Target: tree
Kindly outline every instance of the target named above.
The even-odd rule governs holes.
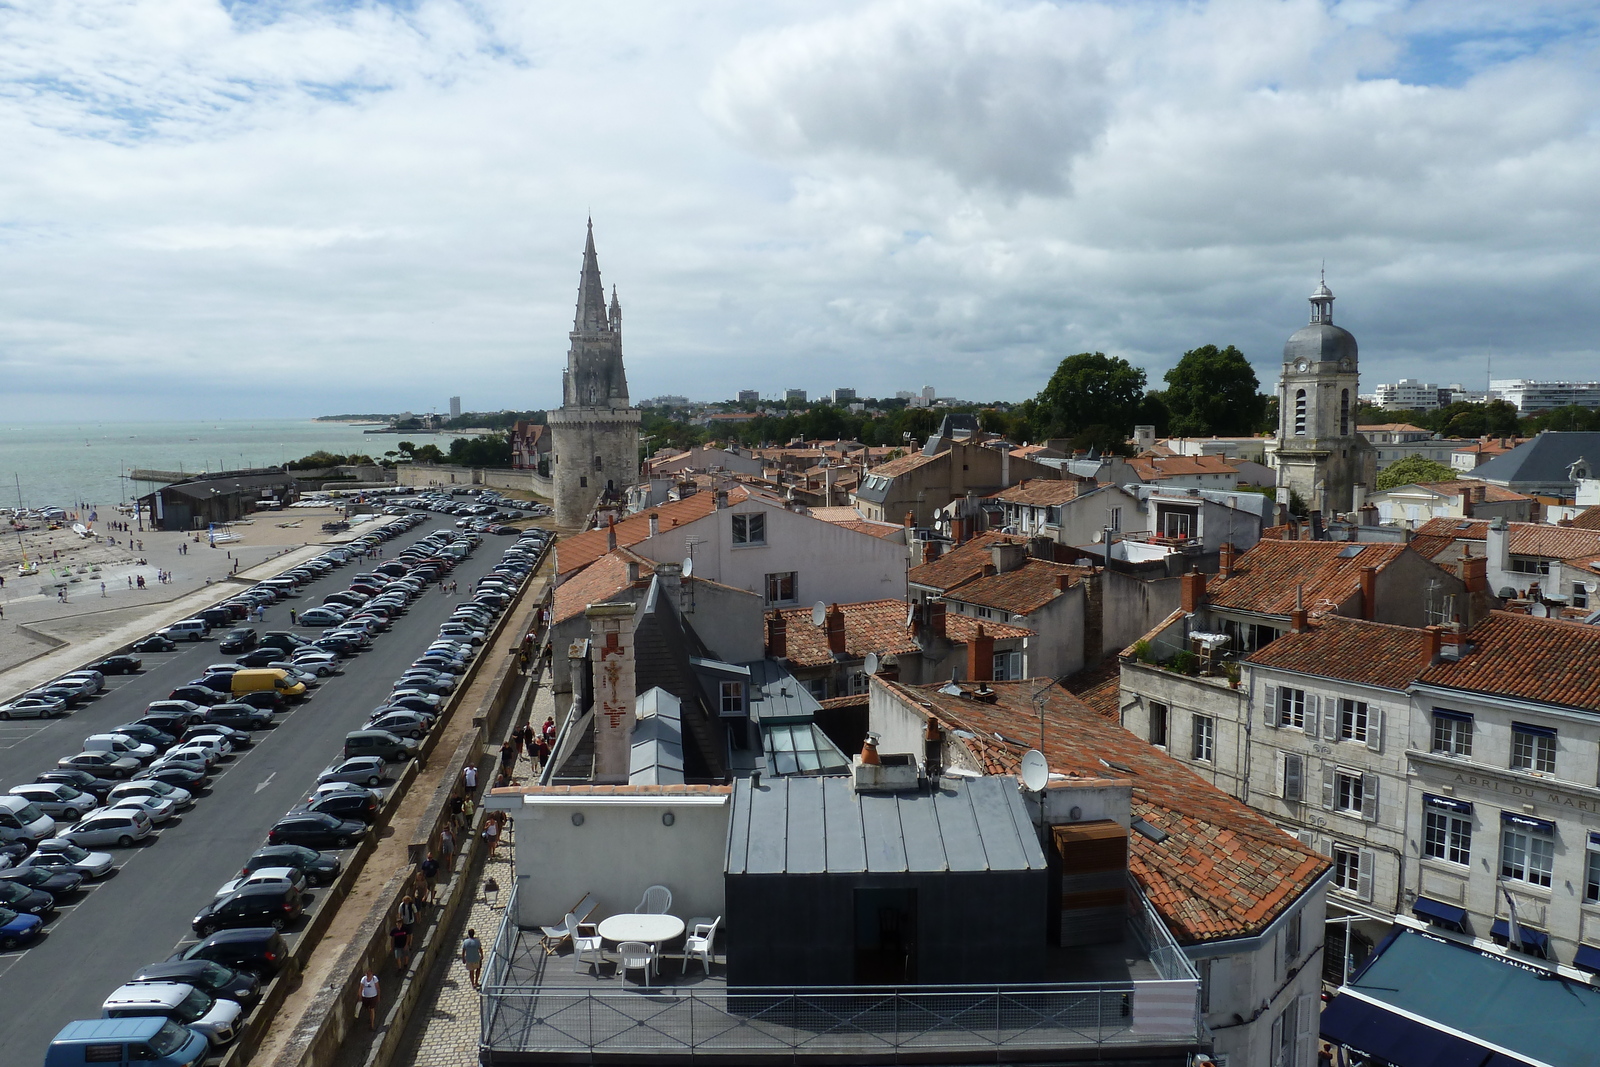
[[[1258,378],[1245,356],[1232,345],[1220,350],[1214,345],[1206,345],[1187,352],[1166,375],[1165,403],[1171,415],[1170,434],[1178,436],[1254,436],[1264,416],[1267,398],[1260,394]]]
[[[1412,455],[1397,461],[1379,471],[1376,480],[1376,488],[1381,491],[1404,485],[1433,482],[1455,481],[1459,479],[1459,472],[1419,455]]]
[[[1076,437],[1098,427],[1095,437],[1104,437],[1107,431],[1124,439],[1130,435],[1145,391],[1146,373],[1122,359],[1096,352],[1075,354],[1064,359],[1037,398],[1041,432],[1046,436]]]

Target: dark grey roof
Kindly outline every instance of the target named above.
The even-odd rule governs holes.
[[[774,659],[765,659],[747,664],[750,671],[750,716],[761,722],[797,722],[810,721],[821,707],[820,703],[787,669],[782,662]]]
[[[264,488],[293,487],[296,478],[290,474],[270,474],[233,476],[225,475],[208,478],[200,478],[168,485],[162,491],[201,499],[236,493],[257,493]]]
[[[696,676],[690,657],[710,658],[710,654],[689,623],[677,613],[668,595],[663,594],[659,576],[654,578],[639,612],[634,634],[636,691],[642,693],[659,686],[681,701],[684,771],[689,779],[721,778],[724,772],[721,735],[711,728],[712,712]]]
[[[1580,458],[1589,458],[1591,467],[1600,462],[1600,432],[1569,432],[1547,431],[1474,469],[1469,477],[1507,486],[1573,484],[1567,469]]]
[[[980,432],[980,425],[976,415],[969,413],[949,413],[944,416],[938,432],[939,438],[952,439],[957,436],[971,436]]]
[[[636,719],[631,738],[629,785],[683,784],[683,745],[680,701],[658,686],[636,697]]]
[[[944,778],[936,791],[857,795],[848,776],[765,779],[755,788],[747,778],[734,782],[725,871],[729,874],[780,874],[957,872],[1043,870],[1046,862],[1013,777]]]
[[[1284,347],[1284,360],[1288,363],[1302,357],[1312,362],[1323,361],[1337,361],[1347,358],[1355,360],[1359,354],[1356,339],[1345,329],[1329,323],[1309,324],[1291,335]]]

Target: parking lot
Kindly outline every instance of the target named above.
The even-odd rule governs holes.
[[[95,1017],[106,994],[141,966],[167,958],[181,942],[193,940],[189,921],[259,845],[273,822],[305,796],[320,769],[337,759],[344,734],[359,727],[389,692],[393,680],[435,638],[439,624],[457,603],[470,597],[471,585],[498,561],[506,540],[486,537],[484,544],[449,575],[462,589],[452,597],[426,591],[366,651],[346,661],[344,674],[327,678],[309,699],[296,705],[219,768],[193,809],[169,821],[141,845],[113,851],[117,870],[62,904],[39,938],[23,950],[0,955],[0,1000],[7,1022],[0,1030],[0,1064],[38,1063],[49,1040],[67,1020]],[[173,653],[143,655],[145,671],[137,675],[108,677],[106,690],[62,719],[0,723],[0,792],[25,781],[79,750],[83,737],[140,718],[146,705],[200,674],[205,666],[228,659],[212,640],[182,646]],[[268,607],[258,631],[289,629],[288,612],[320,603],[323,595],[346,587],[352,575],[378,560],[342,567],[305,587],[298,597]],[[384,546],[388,559],[435,528],[453,527],[454,517],[435,517]],[[322,891],[312,891],[312,907],[320,906]],[[306,922],[302,918],[286,932],[290,937]]]

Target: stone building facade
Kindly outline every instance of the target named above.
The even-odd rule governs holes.
[[[591,221],[586,241],[574,327],[571,333],[568,363],[563,375],[563,407],[548,414],[555,517],[560,526],[583,527],[602,493],[620,494],[637,480],[641,414],[630,405],[621,344],[621,309],[614,289],[608,309],[598,266]]]

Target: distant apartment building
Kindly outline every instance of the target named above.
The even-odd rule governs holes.
[[[1464,443],[1460,438],[1442,438],[1423,428],[1404,423],[1360,425],[1357,430],[1376,449],[1376,466],[1379,471],[1396,461],[1416,455],[1448,467],[1453,463],[1454,451]]]
[[[638,407],[647,407],[685,408],[690,406],[691,402],[686,396],[676,395],[663,395],[639,401]]]
[[[803,403],[807,402],[807,391],[803,389],[785,389],[784,398],[786,402],[792,403],[796,402]]]
[[[1600,381],[1581,382],[1561,381],[1542,382],[1523,379],[1500,379],[1489,382],[1491,397],[1512,403],[1521,414],[1537,413],[1567,406],[1594,408],[1600,407]]]
[[[453,396],[449,398],[449,408],[450,418],[455,419],[460,417],[462,411],[461,404],[461,398],[458,396]]]
[[[752,405],[759,404],[760,399],[759,390],[739,390],[737,397],[737,402],[742,405],[747,403]]]
[[[832,393],[832,400],[835,405],[848,404],[857,400],[857,393],[855,389],[851,388],[835,388]]]

